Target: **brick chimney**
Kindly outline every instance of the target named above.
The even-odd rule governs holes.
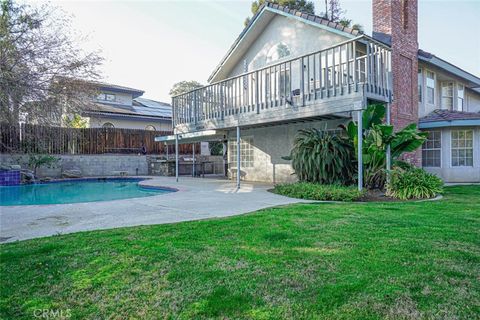
[[[418,122],[418,61],[417,57],[418,47],[417,24],[418,16],[417,12],[418,6],[417,0],[372,0],[373,10],[373,37],[383,42],[391,45],[392,51],[393,100],[391,107],[391,119],[396,131],[413,122]],[[407,155],[405,160],[408,160],[414,164],[420,165],[421,157],[421,152]]]

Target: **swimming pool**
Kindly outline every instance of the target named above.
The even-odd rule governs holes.
[[[112,178],[110,179],[88,179],[61,181],[14,186],[0,186],[0,206],[29,205],[60,204],[103,201],[124,199],[146,197],[173,192],[177,190],[165,188],[142,187],[138,183],[145,179],[127,178]]]

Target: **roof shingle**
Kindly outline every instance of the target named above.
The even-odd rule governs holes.
[[[437,109],[430,113],[426,116],[419,119],[420,123],[432,122],[443,121],[466,120],[480,120],[480,112],[470,112],[454,111]]]

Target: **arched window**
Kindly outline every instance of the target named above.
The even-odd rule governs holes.
[[[103,124],[102,127],[105,128],[115,128],[113,124],[109,122],[107,122]]]
[[[156,131],[156,128],[152,125],[147,125],[145,128],[145,130],[150,131]]]
[[[271,47],[267,54],[266,59],[266,63],[270,63],[288,56],[291,54],[290,50],[288,46],[282,42],[279,43]]]

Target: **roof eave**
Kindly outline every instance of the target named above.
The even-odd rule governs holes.
[[[434,128],[455,127],[463,127],[480,126],[480,119],[455,119],[457,120],[453,120],[431,121],[427,121],[419,122],[419,126],[418,124],[419,129],[430,129]]]
[[[172,117],[145,115],[138,114],[122,113],[107,112],[95,111],[84,111],[82,115],[87,116],[111,117],[126,118],[134,118],[151,119],[158,120],[171,121]]]
[[[131,93],[133,98],[137,98],[141,96],[145,93],[145,91],[139,90],[133,90],[120,88],[110,87],[107,85],[103,85],[98,87],[102,90],[116,92],[127,93]]]
[[[426,57],[418,53],[418,59],[426,63],[430,64],[447,72],[455,76],[463,79],[471,83],[471,89],[480,88],[480,78],[442,59],[430,54],[431,57]]]

